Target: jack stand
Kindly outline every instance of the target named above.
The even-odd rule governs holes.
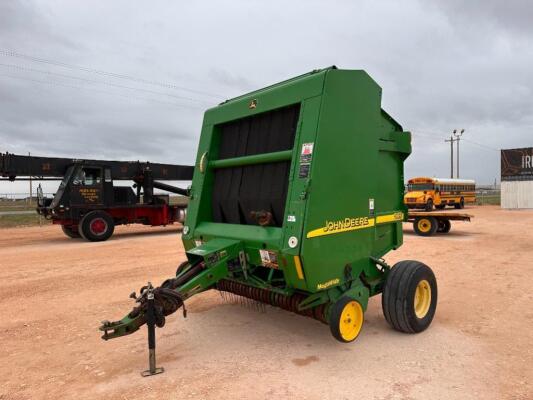
[[[148,282],[147,295],[147,313],[146,318],[148,333],[149,361],[149,369],[140,373],[144,377],[162,373],[164,372],[164,368],[160,367],[156,367],[155,340],[155,324],[156,320],[155,313],[155,306],[154,301],[153,286]]]

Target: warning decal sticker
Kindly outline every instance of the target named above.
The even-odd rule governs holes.
[[[312,159],[312,155],[314,146],[314,143],[303,143],[302,148],[300,159],[299,178],[307,178],[309,174],[310,168],[310,164]]]

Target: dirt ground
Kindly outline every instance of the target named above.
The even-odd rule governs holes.
[[[521,399],[533,399],[533,211],[503,211],[493,205],[466,210],[476,216],[471,223],[454,223],[450,234],[426,238],[415,236],[410,226],[405,225],[405,242],[401,249],[388,255],[387,261],[393,263],[402,259],[418,259],[430,265],[436,273],[439,287],[439,301],[434,322],[428,330],[416,336],[394,332],[385,322],[381,309],[380,296],[371,299],[362,333],[355,343],[340,344],[331,337],[328,327],[314,320],[271,308],[264,313],[223,301],[215,291],[199,295],[188,302],[188,319],[178,313],[168,318],[166,327],[158,330],[158,362],[167,369],[164,374],[142,379],[138,373],[147,367],[146,329],[133,335],[106,342],[100,339],[99,322],[104,319],[116,320],[130,310],[134,302],[127,296],[149,280],[158,284],[172,274],[184,256],[177,228],[119,227],[113,239],[102,243],[90,243],[66,238],[56,226],[0,229],[0,275],[2,286],[0,301],[0,399],[286,399]]]

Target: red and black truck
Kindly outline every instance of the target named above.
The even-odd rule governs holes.
[[[68,237],[75,238],[81,237],[90,241],[105,241],[112,235],[116,225],[138,223],[155,226],[167,225],[177,222],[183,222],[186,214],[186,204],[170,205],[168,194],[154,194],[155,189],[188,197],[188,190],[166,184],[159,181],[192,181],[194,166],[164,164],[135,161],[88,160],[17,155],[8,153],[0,154],[0,175],[3,180],[62,180],[53,198],[45,198],[39,185],[37,193],[37,212],[56,224],[61,225],[63,231]],[[133,186],[114,186],[115,181],[134,181]]]

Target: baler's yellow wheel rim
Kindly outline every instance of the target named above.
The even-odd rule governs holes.
[[[349,301],[345,306],[342,311],[341,316],[339,322],[339,331],[342,338],[346,341],[351,341],[355,339],[359,334],[361,330],[363,323],[364,319],[364,315],[362,307],[357,301]]]
[[[426,218],[423,218],[419,220],[417,224],[418,226],[418,228],[421,232],[426,233],[430,231],[431,229],[431,225],[432,225],[430,220]]]
[[[431,286],[427,280],[421,280],[418,284],[416,288],[414,300],[414,307],[416,316],[420,319],[424,318],[427,314],[429,310],[431,303]]]

